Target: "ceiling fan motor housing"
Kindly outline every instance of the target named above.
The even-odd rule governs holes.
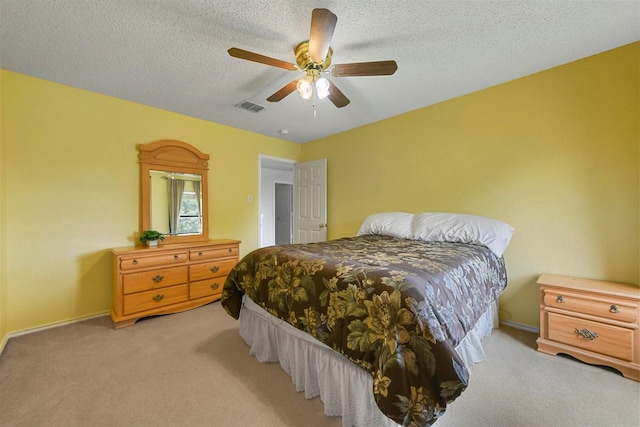
[[[297,65],[301,71],[306,71],[308,75],[311,74],[316,76],[330,66],[332,54],[333,53],[331,48],[328,49],[327,54],[323,62],[317,63],[313,62],[309,55],[309,41],[305,41],[298,44],[294,49]]]

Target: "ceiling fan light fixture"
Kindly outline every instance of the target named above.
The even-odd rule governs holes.
[[[313,81],[306,76],[299,79],[297,85],[297,90],[302,98],[308,100],[312,98],[313,94]]]
[[[317,97],[318,95],[318,99],[322,99],[326,98],[329,94],[329,87],[330,89],[329,81],[325,78],[320,78],[315,82]]]

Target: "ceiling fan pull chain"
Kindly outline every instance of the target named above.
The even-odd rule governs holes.
[[[317,114],[317,110],[316,107],[318,98],[317,96],[317,92],[314,84],[312,88],[312,96],[313,116],[315,120]]]

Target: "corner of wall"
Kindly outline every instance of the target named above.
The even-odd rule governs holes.
[[[7,309],[7,301],[6,248],[6,157],[5,153],[6,139],[5,124],[4,120],[5,114],[5,102],[3,82],[4,71],[0,68],[0,355],[6,345],[7,337],[7,321],[6,317]]]

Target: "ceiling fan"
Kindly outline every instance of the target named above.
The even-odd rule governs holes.
[[[312,99],[315,95],[319,100],[328,97],[335,106],[339,108],[349,105],[350,101],[336,86],[333,82],[321,76],[322,72],[327,72],[336,77],[393,75],[397,69],[397,63],[392,60],[333,65],[330,69],[332,52],[330,44],[337,21],[337,16],[327,9],[314,9],[312,13],[310,35],[309,40],[299,43],[294,49],[296,64],[291,63],[237,48],[228,48],[228,53],[233,57],[260,63],[293,71],[300,71],[305,73],[304,77],[292,81],[266,99],[271,102],[277,102],[283,99],[297,89],[301,97],[305,99]]]

